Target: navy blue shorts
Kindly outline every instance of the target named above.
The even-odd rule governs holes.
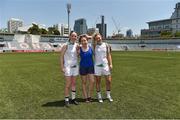
[[[80,70],[78,71],[80,71],[80,75],[94,74],[94,66],[86,67],[84,67],[80,66]]]

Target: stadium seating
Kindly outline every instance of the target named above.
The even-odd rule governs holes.
[[[50,51],[60,51],[64,43],[67,42],[68,38],[66,37],[63,38],[62,36],[45,36],[26,34],[18,34],[12,35],[14,34],[10,34],[4,35],[4,34],[0,37],[2,38],[0,42],[0,50],[1,52],[8,51],[45,51],[43,52]],[[180,41],[179,39],[159,40],[157,39],[156,41],[155,39],[151,40],[143,40],[139,39],[131,40],[118,40],[112,39],[114,40],[105,40],[106,42],[110,44],[112,50],[115,51],[180,51]],[[90,40],[89,42],[91,43],[92,41]]]

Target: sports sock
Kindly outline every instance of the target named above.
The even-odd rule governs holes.
[[[73,91],[71,92],[72,98],[73,101],[76,97],[76,91]]]
[[[69,96],[67,96],[66,98],[65,96],[65,101],[69,101]]]
[[[97,92],[98,99],[102,99],[101,93],[102,92],[98,91]]]
[[[111,95],[110,94],[111,92],[112,91],[108,90],[106,92],[108,99]]]

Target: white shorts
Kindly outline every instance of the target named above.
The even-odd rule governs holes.
[[[74,67],[73,68],[71,67],[65,67],[65,71],[64,75],[67,76],[75,76],[79,75],[79,67],[78,66]]]
[[[96,65],[94,67],[95,71],[95,75],[98,76],[106,75],[110,75],[111,73],[108,65],[102,66],[100,67]]]

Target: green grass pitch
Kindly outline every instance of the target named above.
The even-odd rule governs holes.
[[[71,105],[69,109],[64,107],[64,79],[62,73],[60,72],[59,53],[26,53],[0,54],[0,118],[2,119],[9,118],[24,119],[29,118],[36,119],[43,119],[47,118],[52,119],[78,118],[83,119],[87,118],[97,119],[102,118],[106,119],[121,118],[138,118],[136,119],[145,118],[152,119],[180,118],[180,53],[176,52],[112,52],[113,59],[112,84],[112,95],[114,102],[110,103],[106,100],[101,104],[96,101],[89,103],[82,102],[82,90],[80,76],[77,80],[77,97],[80,102],[79,106]],[[105,82],[103,79],[102,84],[102,93],[105,98]],[[96,94],[94,89],[94,98],[96,98]]]

